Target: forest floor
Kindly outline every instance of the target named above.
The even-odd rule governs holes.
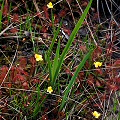
[[[0,0],[0,77],[0,120],[97,120],[120,120],[120,4],[119,0],[94,0],[87,12],[85,13],[91,0],[58,0],[60,1],[52,0]],[[77,24],[81,20],[81,25]]]

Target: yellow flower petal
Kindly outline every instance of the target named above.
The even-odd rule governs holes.
[[[48,8],[53,8],[53,6],[52,2],[49,2],[47,5]]]
[[[102,66],[102,62],[94,62],[95,67],[97,68]]]
[[[42,55],[36,54],[35,53],[35,57],[36,61],[43,61]]]
[[[49,91],[50,95],[53,91],[52,87],[50,85],[47,90],[48,93]]]
[[[96,111],[95,111],[93,112],[92,113],[92,114],[95,118],[99,118],[101,114]]]

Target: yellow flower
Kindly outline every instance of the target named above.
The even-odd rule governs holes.
[[[95,118],[99,118],[101,114],[96,111],[95,111],[93,112],[92,113],[92,114]]]
[[[94,62],[95,67],[97,68],[102,66],[102,62]]]
[[[36,61],[43,61],[42,55],[36,54],[35,53],[35,57]]]
[[[48,8],[53,8],[53,6],[52,2],[49,2],[47,5]]]
[[[47,90],[48,93],[49,91],[50,95],[53,91],[52,87],[50,85]]]

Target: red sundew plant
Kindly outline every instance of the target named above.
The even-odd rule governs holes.
[[[12,22],[19,23],[20,22],[19,17],[19,15],[17,14],[13,14],[12,18]]]
[[[10,83],[12,87],[12,85],[15,86],[13,85],[18,85],[18,86],[23,82],[27,80],[28,74],[28,73],[21,68],[19,67],[12,66],[11,70],[9,71],[9,75],[7,76],[3,85],[6,86],[7,82],[9,85]],[[0,74],[1,82],[2,84],[2,80],[3,81],[6,74],[3,74],[6,72],[5,68],[5,67],[4,65],[1,69]],[[9,69],[7,66],[6,68]]]
[[[4,79],[5,78],[6,75],[9,69],[10,68],[6,66],[2,66],[0,69],[0,83],[2,83],[3,81],[4,80],[4,85],[3,83],[4,87],[11,87],[15,86],[14,87],[16,86],[18,88],[29,89],[29,85],[28,81],[30,76],[29,75],[27,68],[27,59],[25,58],[20,58],[19,61],[18,65],[14,66],[12,66],[10,70],[8,75],[5,80]],[[30,72],[31,76],[33,74],[35,69],[34,68],[36,63],[35,58],[31,57],[30,59],[31,65]]]
[[[7,16],[9,11],[9,8],[8,1],[6,0],[5,3],[2,13],[4,16]]]
[[[48,7],[47,6],[43,6],[43,8],[44,14],[46,19],[49,19]]]

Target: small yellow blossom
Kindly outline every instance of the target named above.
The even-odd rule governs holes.
[[[53,6],[52,2],[49,2],[47,5],[48,8],[53,8]]]
[[[92,113],[92,114],[95,118],[99,118],[101,114],[96,111],[95,111],[93,112]]]
[[[48,93],[49,91],[50,95],[53,91],[52,87],[50,85],[47,90]]]
[[[43,61],[42,55],[36,54],[35,53],[35,57],[36,61]]]
[[[102,66],[102,62],[94,62],[95,67],[97,68]]]

